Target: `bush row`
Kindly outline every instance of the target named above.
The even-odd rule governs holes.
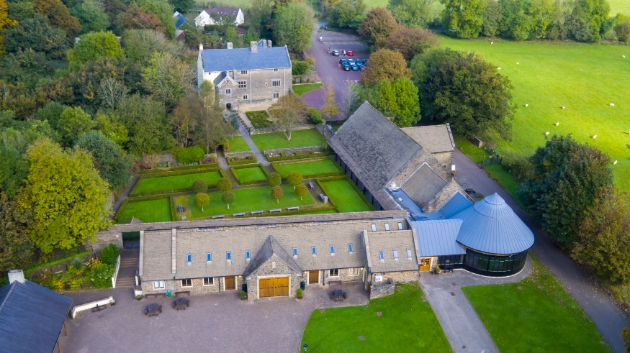
[[[175,176],[179,175],[192,174],[197,172],[201,172],[214,171],[219,169],[216,164],[209,164],[205,165],[199,165],[176,167],[171,168],[168,170],[161,170],[157,171],[153,170],[152,172],[140,173],[144,175],[140,178],[148,178],[168,176]]]
[[[153,174],[172,173],[172,172],[188,170],[197,170],[214,169],[218,168],[216,158],[211,156],[210,159],[214,162],[209,164],[183,166],[167,168],[147,169],[141,169],[136,173],[143,175],[148,175],[153,176]]]

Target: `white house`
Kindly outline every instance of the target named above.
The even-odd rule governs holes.
[[[234,24],[237,26],[244,23],[244,14],[240,8],[217,7],[215,8],[211,8],[207,10],[202,11],[195,19],[195,25],[198,27],[202,27],[206,25],[212,25],[216,24],[213,18],[212,14],[217,14],[214,16],[220,19],[225,15],[229,15],[234,16],[235,19]]]

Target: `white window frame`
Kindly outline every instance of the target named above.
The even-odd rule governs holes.
[[[165,289],[165,281],[154,281],[153,284],[153,289]]]
[[[398,230],[403,230],[403,226],[402,222],[398,222]]]
[[[295,247],[293,249],[293,255],[294,257],[298,257],[298,249],[299,248]]]
[[[238,82],[237,80],[238,88],[241,89],[246,89],[247,87],[247,81],[245,80],[239,80]]]
[[[241,70],[241,74],[243,75],[247,75],[248,73],[248,71],[246,70]]]
[[[351,276],[359,276],[360,274],[360,268],[349,268],[348,271],[348,275]]]
[[[384,224],[385,228],[386,231],[390,231],[390,228],[389,223],[386,223]]]
[[[273,79],[272,82],[272,87],[281,87],[281,80],[279,79]]]
[[[398,251],[396,250],[393,251],[393,256],[394,260],[398,260],[399,259],[398,255]]]
[[[193,279],[189,278],[187,279],[182,279],[181,282],[181,287],[184,288],[191,288],[193,287],[192,280]],[[184,281],[189,281],[190,285],[186,285],[185,286]]]
[[[383,251],[379,251],[379,259],[382,261],[384,261],[384,253]]]
[[[280,95],[280,93],[278,92],[274,92],[273,95],[273,99],[279,99]]]
[[[407,256],[408,260],[411,260],[412,258],[412,251],[409,249],[407,249]]]
[[[339,277],[339,269],[330,269],[329,272],[329,277]],[[337,274],[333,274],[333,270],[335,273]]]
[[[203,280],[203,286],[213,286],[214,284],[214,277],[204,277]],[[211,283],[206,283],[209,282]]]
[[[231,94],[231,90],[232,89],[228,88],[226,89],[225,90],[225,94],[230,95]]]
[[[335,254],[335,249],[334,245],[330,245],[330,252],[333,257]]]
[[[248,95],[243,95],[243,100],[248,100]]]
[[[372,232],[376,232],[377,231],[376,224],[372,224],[371,226]]]

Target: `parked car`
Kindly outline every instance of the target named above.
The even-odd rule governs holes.
[[[360,70],[364,70],[365,66],[363,64],[359,63],[356,64],[356,65],[359,69]]]
[[[347,55],[350,56],[354,56],[354,55],[353,51],[349,50],[348,52],[347,50]]]
[[[348,64],[351,65],[355,65],[356,63],[354,59],[347,59]]]
[[[348,61],[347,59],[343,59],[343,58],[339,60],[339,64],[343,66],[344,65],[348,65]]]
[[[345,71],[349,71],[351,70],[350,66],[346,64],[347,65],[342,65],[343,70]]]
[[[351,65],[351,70],[354,71],[358,71],[359,69],[357,65],[356,64],[352,64],[354,65]]]
[[[332,56],[338,56],[340,55],[338,50],[334,50],[331,52]]]

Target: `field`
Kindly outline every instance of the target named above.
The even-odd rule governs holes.
[[[292,87],[293,91],[299,96],[301,96],[306,93],[312,91],[322,88],[322,83],[314,83],[310,84],[294,84]]]
[[[325,144],[325,139],[316,129],[308,129],[306,130],[300,130],[292,132],[292,137],[290,141],[288,140],[283,132],[267,134],[259,134],[251,136],[252,139],[261,151],[270,149],[287,148],[297,147],[318,146]]]
[[[577,141],[586,142],[608,154],[612,161],[618,160],[618,164],[611,167],[615,176],[615,184],[624,191],[630,191],[630,143],[630,105],[627,98],[630,93],[627,79],[630,75],[630,50],[627,46],[597,45],[571,43],[553,44],[549,43],[511,42],[495,41],[492,46],[487,39],[473,40],[457,40],[440,36],[439,41],[443,46],[458,50],[473,51],[481,55],[488,61],[501,68],[501,73],[509,78],[514,86],[513,101],[518,107],[513,124],[513,141],[498,141],[497,152],[510,151],[528,155],[533,153],[537,147],[545,144],[545,132],[552,134],[572,134]],[[625,60],[622,55],[629,57]]]
[[[307,161],[296,163],[274,164],[274,169],[285,179],[291,171],[297,171],[301,173],[305,178],[316,175],[326,173],[330,173],[341,172],[341,171],[335,162],[329,159],[323,159],[325,160],[313,161]]]
[[[536,352],[610,352],[607,345],[600,343],[603,339],[592,321],[585,316],[582,310],[573,299],[556,281],[553,276],[534,258],[535,266],[534,273],[521,282],[511,284],[467,287],[461,288],[464,292],[489,332],[500,351],[505,353]]]
[[[340,212],[359,212],[370,211],[371,209],[363,200],[357,192],[348,181],[344,179],[345,180],[323,181],[321,184],[326,194],[337,206]]]
[[[263,182],[267,180],[267,177],[259,165],[254,167],[242,168],[234,168],[233,170],[240,184],[245,184],[254,182],[259,181]]]
[[[628,15],[630,15],[630,1],[626,0],[608,0],[608,4],[609,3],[611,8],[610,15],[613,16],[617,14],[618,13],[622,13]]]
[[[228,140],[229,144],[229,152],[241,152],[250,151],[249,147],[242,137],[243,136],[236,136],[231,139]]]
[[[190,174],[169,176],[157,177],[141,177],[129,195],[133,196],[142,195],[146,193],[157,193],[161,191],[165,191],[189,188],[192,187],[193,182],[197,180],[205,180],[210,187],[213,187],[221,176],[218,171],[209,171],[211,172],[194,173]]]
[[[170,202],[168,197],[164,197],[156,200],[136,201],[130,201],[123,205],[124,208],[121,214],[116,221],[120,224],[129,222],[128,221],[133,217],[146,223],[157,222],[164,222],[171,221]]]
[[[323,314],[319,309],[314,310],[306,326],[302,340],[302,346],[306,343],[313,352],[390,352],[394,353],[403,352],[453,352],[437,319],[428,302],[422,301],[423,293],[416,283],[402,285],[393,295],[382,298],[371,300],[367,306],[362,306],[339,308],[328,308]],[[377,316],[377,312],[381,312],[383,316]],[[358,336],[363,336],[365,340],[360,340]]]

